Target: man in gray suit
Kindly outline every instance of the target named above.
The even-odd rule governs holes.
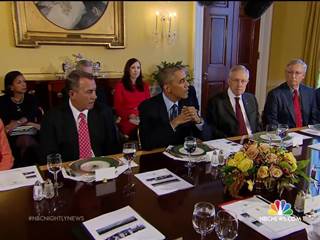
[[[250,135],[253,133],[260,131],[260,121],[257,101],[254,95],[250,93],[245,93],[246,87],[249,81],[249,71],[245,66],[239,65],[234,65],[229,72],[228,83],[229,87],[227,91],[219,93],[211,98],[208,103],[206,122],[203,131],[207,131],[204,134],[206,139],[215,139],[243,135]]]

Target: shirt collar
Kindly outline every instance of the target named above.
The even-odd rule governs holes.
[[[174,102],[171,101],[164,93],[163,91],[162,94],[166,107],[167,111],[169,112],[169,111],[174,104],[176,104],[178,107],[178,101]]]
[[[73,106],[71,101],[69,98],[69,105],[70,107],[75,120],[77,121],[78,119],[79,114],[82,113],[85,115],[85,116],[87,120],[88,110],[88,109],[85,110],[81,112],[76,108]]]
[[[235,99],[233,98],[239,97],[240,99],[241,100],[242,100],[242,96],[243,95],[237,96],[231,91],[230,87],[229,87],[227,92],[230,99]]]

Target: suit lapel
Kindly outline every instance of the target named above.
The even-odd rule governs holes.
[[[295,117],[293,102],[292,95],[290,88],[289,88],[286,83],[286,85],[284,87],[284,96],[286,99],[288,111],[289,112],[291,116],[294,121],[295,122],[296,122]]]
[[[251,118],[251,114],[254,110],[253,107],[255,106],[250,105],[249,100],[249,94],[248,96],[245,92],[242,96],[242,99],[245,110],[248,120],[250,124],[251,130],[253,125],[254,126],[255,123],[253,121],[255,120]]]
[[[222,101],[223,103],[227,103],[225,105],[226,112],[229,113],[237,122],[237,119],[234,111],[231,104],[229,97],[227,92],[225,92],[225,93],[222,98],[223,98]]]
[[[302,119],[303,123],[305,118],[306,119],[308,119],[308,117],[310,113],[308,112],[306,112],[308,108],[307,106],[308,106],[312,103],[310,102],[309,101],[309,96],[307,94],[303,85],[300,85],[300,90],[299,88],[300,96],[301,107]],[[305,120],[307,121],[309,120]]]
[[[68,133],[69,131],[70,142],[75,143],[69,147],[71,148],[74,147],[74,149],[72,150],[70,150],[70,152],[74,152],[76,156],[79,156],[79,152],[78,133],[76,123],[71,109],[69,105],[66,106],[65,115],[65,128]]]
[[[156,99],[158,103],[159,107],[159,111],[162,122],[166,122],[166,123],[170,122],[169,117],[165,103],[161,92],[158,96],[158,98]]]

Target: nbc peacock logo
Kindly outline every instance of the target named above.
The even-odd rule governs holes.
[[[272,202],[270,205],[269,211],[268,209],[268,214],[273,216],[278,215],[283,216],[283,215],[287,216],[291,216],[293,214],[293,210],[291,208],[291,204],[286,202],[286,200],[275,200],[273,204]]]

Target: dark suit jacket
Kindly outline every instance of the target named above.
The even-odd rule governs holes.
[[[211,135],[207,133],[205,135],[207,136],[205,140],[208,140],[208,138],[215,139],[235,136],[239,135],[239,127],[237,119],[234,111],[231,104],[227,91],[224,91],[214,96],[209,100],[207,109],[206,124],[203,131],[211,131]],[[250,126],[252,133],[260,131],[260,122],[258,106],[257,101],[254,95],[250,93],[244,93],[242,96],[243,103]],[[209,128],[206,127],[209,126]]]
[[[147,150],[160,147],[165,147],[171,145],[181,144],[184,142],[184,138],[191,135],[196,137],[200,137],[200,130],[196,127],[194,123],[186,123],[179,126],[174,131],[171,127],[168,114],[165,103],[163,97],[161,93],[153,97],[142,102],[138,107],[139,111],[140,121],[139,127],[140,137],[142,148]],[[189,93],[188,99],[179,101],[179,114],[183,106],[197,106],[197,101],[195,96]]]
[[[63,161],[79,160],[79,148],[77,128],[68,100],[61,105],[49,111],[45,116],[42,122],[40,133],[41,147],[43,155],[43,162],[46,156],[51,153],[61,153]],[[93,109],[89,110],[88,115],[88,123],[91,145],[95,156],[101,156],[110,154],[120,152],[120,148],[118,143],[112,111],[108,107],[96,102]]]
[[[277,124],[281,123],[284,124],[288,124],[289,128],[293,128],[296,127],[295,116],[294,111],[293,100],[293,96],[289,87],[286,82],[284,83],[269,92],[266,101],[263,114],[263,120],[265,124]],[[300,102],[302,113],[303,122],[303,126],[310,124],[314,124],[319,123],[319,112],[317,108],[315,96],[314,89],[308,87],[304,85],[300,84],[299,88]]]

